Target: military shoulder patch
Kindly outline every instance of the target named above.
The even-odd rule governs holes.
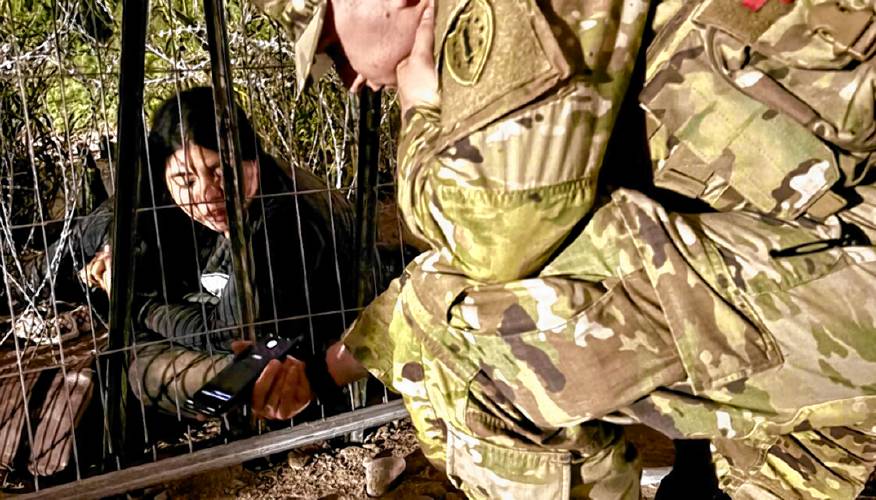
[[[457,16],[447,35],[444,47],[444,57],[446,67],[453,79],[461,85],[468,86],[474,85],[480,77],[492,46],[494,27],[494,17],[492,8],[487,0],[470,0]]]

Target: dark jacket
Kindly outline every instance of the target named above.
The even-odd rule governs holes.
[[[304,337],[303,349],[321,349],[338,338],[355,313],[341,311],[355,308],[355,285],[352,281],[354,249],[354,216],[349,203],[339,193],[327,190],[326,182],[307,172],[296,168],[293,180],[270,161],[262,163],[260,192],[247,209],[246,218],[254,264],[254,272],[251,280],[255,298],[257,331],[259,336],[274,333],[291,338]],[[174,244],[173,260],[182,254],[197,255],[197,268],[200,283],[191,283],[189,272],[167,277],[168,282],[173,281],[174,294],[163,301],[158,294],[142,301],[139,310],[139,323],[150,331],[183,345],[198,349],[230,350],[231,340],[242,337],[236,326],[241,322],[237,302],[230,241],[222,235],[194,224],[198,251]]]

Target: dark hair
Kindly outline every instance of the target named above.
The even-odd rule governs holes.
[[[210,150],[219,152],[213,96],[211,87],[195,87],[180,92],[167,98],[153,115],[152,126],[148,139],[149,162],[156,205],[174,204],[164,179],[167,159],[189,142]],[[241,149],[240,154],[241,161],[249,161],[258,160],[260,173],[260,192],[265,193],[278,193],[292,190],[291,180],[288,175],[272,156],[266,153],[248,118],[239,105],[235,103],[238,132]],[[144,188],[148,189],[150,179],[146,178],[143,183]],[[149,200],[149,194],[144,198],[141,193],[141,200]]]
[[[212,90],[210,87],[194,87],[173,95],[163,102],[153,116],[152,127],[149,136],[149,158],[153,181],[156,185],[156,193],[167,190],[160,187],[164,184],[164,173],[167,159],[189,142],[214,151],[219,151],[217,136],[216,119]],[[241,149],[240,154],[243,161],[254,160],[262,156],[261,146],[249,120],[241,108],[235,102],[236,117]]]

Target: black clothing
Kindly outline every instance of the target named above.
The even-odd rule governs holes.
[[[354,217],[349,203],[339,193],[327,190],[325,182],[308,172],[296,168],[294,181],[277,167],[262,163],[260,194],[249,205],[246,216],[254,262],[253,290],[256,308],[257,330],[260,336],[275,333],[289,338],[304,337],[306,350],[321,350],[338,338],[356,313],[340,311],[355,307],[355,285],[352,281],[354,242]],[[236,327],[241,322],[237,304],[230,243],[223,235],[200,227],[197,241],[200,251],[195,269],[200,268],[200,282],[175,287],[183,296],[161,300],[156,296],[146,298],[139,307],[139,322],[148,329],[181,345],[200,350],[210,348],[222,351],[230,350],[231,341],[242,336]],[[192,250],[173,243],[173,255],[193,254]]]
[[[24,296],[30,297],[39,306],[51,309],[52,302],[78,304],[85,303],[86,286],[78,279],[78,273],[104,246],[109,244],[112,227],[112,198],[105,201],[88,215],[76,217],[70,222],[66,238],[58,238],[49,245],[46,250],[23,255],[22,262],[23,280],[14,275],[17,270],[15,266],[9,266],[6,271],[13,275],[11,281],[12,303],[17,313],[30,302]],[[107,321],[108,301],[104,293],[91,295],[91,303],[95,312],[103,319]],[[53,280],[49,278],[50,265],[55,269]],[[14,283],[21,283],[25,290],[19,289]],[[8,301],[4,299],[2,305],[8,308]],[[1,289],[0,295],[5,295],[6,289]]]

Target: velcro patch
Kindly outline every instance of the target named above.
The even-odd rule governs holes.
[[[766,0],[741,0],[709,0],[696,16],[695,22],[702,26],[714,26],[732,35],[744,43],[749,45],[755,43],[760,36],[781,17],[791,12],[793,0],[770,1]]]

